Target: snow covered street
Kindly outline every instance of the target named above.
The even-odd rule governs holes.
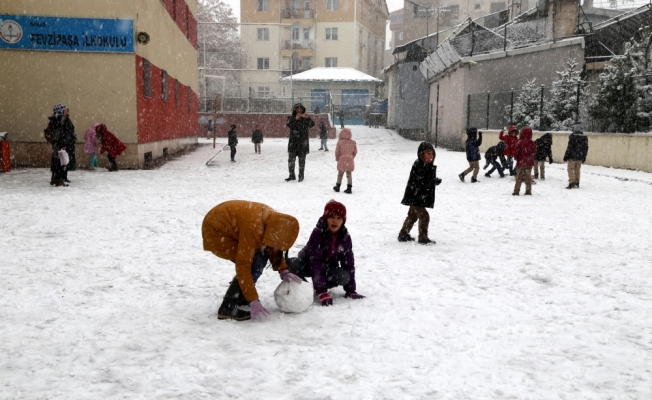
[[[580,190],[568,190],[565,164],[546,165],[546,180],[537,182],[531,196],[511,196],[514,179],[484,178],[482,169],[477,184],[459,182],[457,175],[469,166],[463,153],[438,149],[435,163],[443,183],[437,188],[435,208],[430,211],[430,236],[437,244],[398,243],[396,239],[408,209],[400,203],[419,142],[405,140],[391,130],[351,127],[358,146],[352,194],[334,193],[336,140],[329,140],[330,153],[320,152],[318,139],[311,139],[305,182],[287,182],[287,139],[265,139],[259,156],[243,131],[234,164],[225,150],[207,167],[204,163],[227,142],[223,138],[215,150],[207,141],[195,151],[154,170],[70,171],[70,188],[51,187],[49,169],[19,169],[0,175],[0,399],[154,398],[339,399],[652,399],[652,174],[583,165]],[[281,279],[267,268],[257,285],[261,302],[273,313],[264,323],[217,321],[217,309],[235,270],[232,264],[202,250],[201,225],[204,215],[217,204],[234,198],[261,202],[296,217],[302,226],[292,257],[305,244],[327,201],[333,197],[347,206],[347,224],[355,250],[358,290],[366,300],[345,299],[341,288],[333,289],[334,307],[321,307],[317,301],[305,314],[282,314],[274,303],[273,292]]]

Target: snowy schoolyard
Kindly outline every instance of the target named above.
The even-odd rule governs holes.
[[[0,177],[0,399],[159,398],[222,399],[652,399],[652,174],[584,165],[580,190],[566,190],[566,165],[547,165],[547,179],[533,187],[534,196],[512,197],[513,179],[479,176],[480,184],[462,183],[456,176],[468,166],[464,153],[438,149],[435,162],[443,182],[438,188],[429,232],[436,245],[397,242],[396,237],[408,210],[400,203],[418,145],[384,129],[352,128],[359,150],[351,195],[332,192],[336,177],[335,140],[329,141],[330,153],[318,152],[318,139],[312,140],[305,181],[287,183],[286,139],[266,139],[258,156],[242,131],[235,164],[223,151],[208,168],[204,163],[217,151],[208,144],[155,170],[77,171],[68,174],[72,184],[67,189],[49,186],[49,169],[16,169]],[[232,199],[259,201],[297,217],[302,228],[291,256],[306,242],[326,202],[333,198],[345,203],[356,259],[358,292],[369,297],[362,300],[345,299],[341,288],[331,290],[335,306],[326,308],[316,303],[304,314],[281,314],[272,296],[280,278],[268,268],[257,285],[262,302],[273,314],[264,323],[217,321],[217,310],[235,267],[203,250],[200,227],[205,214],[218,203]]]

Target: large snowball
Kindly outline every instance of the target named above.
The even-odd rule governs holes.
[[[276,289],[274,293],[275,300],[280,310],[286,313],[300,313],[306,311],[313,302],[313,289],[311,284],[307,282],[298,283],[296,282],[287,282],[283,281]]]

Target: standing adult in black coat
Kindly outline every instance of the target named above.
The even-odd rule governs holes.
[[[49,119],[48,126],[45,131],[46,139],[51,145],[52,149],[51,158],[51,180],[49,184],[59,186],[68,186],[64,181],[64,172],[60,162],[59,155],[58,153],[64,145],[62,140],[63,124],[62,120],[65,107],[63,104],[56,104],[53,109],[53,115],[47,118]]]
[[[419,145],[418,152],[418,158],[414,163],[411,170],[409,178],[401,204],[409,206],[408,214],[405,220],[402,228],[398,236],[398,240],[402,242],[414,240],[409,234],[415,222],[419,219],[419,237],[418,242],[424,244],[435,243],[428,238],[429,214],[426,208],[433,208],[435,200],[435,187],[441,183],[441,179],[436,177],[436,166],[434,165],[435,151],[431,143],[423,142]]]
[[[236,125],[234,124],[235,125],[231,125],[231,129],[228,133],[228,146],[230,146],[231,150],[231,162],[235,162],[236,147],[238,143],[237,135],[236,130]]]
[[[568,145],[563,160],[568,163],[568,168],[569,184],[566,188],[568,189],[579,188],[581,166],[586,160],[589,148],[588,143],[588,138],[583,133],[583,128],[581,124],[577,123],[573,127],[572,133],[569,137]]]
[[[62,134],[61,141],[62,139],[62,146],[65,146],[70,160],[67,168],[68,172],[76,169],[76,159],[75,150],[76,140],[75,129],[69,115],[69,109],[66,107],[63,112],[63,116],[61,120],[62,128],[61,132]],[[71,181],[66,180],[67,183]]]
[[[303,181],[304,177],[305,162],[306,156],[309,152],[309,136],[308,129],[315,125],[314,121],[309,117],[304,106],[300,103],[294,104],[292,115],[288,117],[286,125],[290,130],[290,135],[288,143],[288,151],[289,157],[288,162],[289,176],[286,181],[296,180],[295,171],[295,166],[296,158],[299,157],[299,182]]]

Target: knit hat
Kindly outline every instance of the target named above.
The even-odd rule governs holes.
[[[346,223],[346,208],[343,204],[338,202],[334,200],[330,200],[326,205],[324,209],[324,213],[321,220],[326,221],[329,217],[336,216],[340,216],[343,220],[343,224]]]
[[[513,131],[517,131],[518,133],[518,128],[514,125],[510,125],[508,129],[508,133]]]
[[[53,114],[56,115],[63,115],[63,113],[66,108],[67,107],[63,104],[56,104],[53,108]]]

